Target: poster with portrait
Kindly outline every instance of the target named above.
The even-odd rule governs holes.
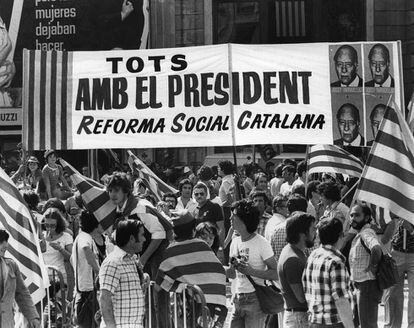
[[[341,93],[332,98],[333,125],[334,145],[343,146],[365,146],[365,138],[363,102],[363,97],[362,93]]]
[[[365,118],[366,130],[366,136],[367,146],[372,146],[374,140],[378,131],[379,126],[387,108],[392,105],[390,103],[392,98],[392,94],[388,93],[381,93],[379,94],[367,94],[365,97],[365,104],[367,109]]]
[[[359,110],[362,114],[360,123],[360,127],[366,127],[362,130],[363,143],[359,146],[371,146],[375,135],[377,121],[386,106],[394,106],[401,98],[401,86],[396,83],[396,79],[400,79],[400,72],[398,68],[398,49],[395,43],[391,42],[366,42],[362,43],[351,43],[331,44],[329,48],[332,107],[332,115],[336,115],[335,111],[339,110],[333,105],[343,101],[344,95],[358,94],[364,99],[359,106]],[[360,144],[358,134],[355,133],[349,143],[344,144],[349,145],[356,146]],[[372,123],[370,119],[372,111],[375,106],[377,106],[375,113],[376,118]],[[339,126],[337,129],[334,124],[334,135],[336,130],[340,131]]]

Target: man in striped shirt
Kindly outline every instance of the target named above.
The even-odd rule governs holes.
[[[200,287],[203,292],[212,317],[218,314],[224,324],[227,312],[226,303],[226,278],[224,268],[214,253],[205,241],[194,237],[196,219],[187,211],[180,212],[177,218],[173,218],[175,240],[166,250],[164,254],[164,259],[161,263],[155,280],[157,285],[164,290],[168,292],[176,290],[181,283],[196,285]],[[164,314],[167,309],[160,309]]]
[[[345,260],[341,253],[337,250],[342,241],[343,233],[342,222],[336,218],[324,220],[319,223],[318,230],[321,246],[312,252],[309,257],[307,263],[302,279],[306,299],[310,315],[310,328],[325,328],[354,327],[350,302],[351,296],[349,289],[349,276],[345,264]]]

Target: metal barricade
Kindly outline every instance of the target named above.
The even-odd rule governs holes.
[[[180,284],[175,292],[168,293],[167,307],[166,311],[161,311],[154,300],[157,297],[154,297],[155,289],[155,284],[152,280],[147,290],[146,315],[146,319],[145,326],[148,328],[156,327],[161,313],[165,312],[166,318],[162,318],[167,324],[167,328],[196,328],[200,327],[205,328],[209,328],[210,315],[204,295],[201,289],[196,285]]]
[[[56,328],[69,328],[73,327],[71,320],[71,303],[67,302],[67,288],[65,285],[62,273],[54,266],[47,266],[48,273],[50,284],[47,295],[47,303],[45,307],[43,315],[44,317],[45,327]]]

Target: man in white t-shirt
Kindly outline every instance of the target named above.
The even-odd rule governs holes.
[[[306,161],[302,161],[298,164],[297,168],[298,178],[293,182],[292,186],[292,190],[297,187],[305,185],[306,179],[307,166]]]
[[[285,182],[281,185],[280,190],[280,194],[287,196],[292,192],[293,182],[295,181],[295,177],[296,171],[295,167],[291,165],[285,165],[282,170],[282,178],[283,178]]]
[[[266,314],[261,310],[254,286],[249,281],[246,275],[251,276],[257,284],[264,285],[264,280],[277,280],[277,264],[270,244],[266,239],[255,232],[259,223],[260,218],[260,214],[258,210],[251,201],[241,200],[236,203],[232,208],[232,227],[240,235],[233,239],[230,248],[231,265],[227,272],[230,278],[235,278],[234,310],[232,314],[231,323],[231,327],[263,327],[266,319]]]
[[[86,327],[93,327],[94,321],[94,314],[97,308],[97,302],[94,287],[94,279],[99,275],[98,251],[92,236],[96,234],[102,233],[102,229],[95,217],[92,213],[84,211],[80,217],[80,231],[74,242],[71,261],[75,274],[75,309],[78,320],[77,324],[79,328]],[[80,318],[78,315],[82,306],[92,294],[93,306],[89,314]]]
[[[284,166],[282,163],[277,166],[276,167],[274,170],[275,177],[270,180],[270,190],[272,197],[274,197],[278,195],[280,191],[281,185],[283,184],[284,180],[282,177],[282,171]]]

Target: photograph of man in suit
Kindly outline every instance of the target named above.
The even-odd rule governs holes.
[[[370,123],[372,131],[373,136],[373,140],[371,140],[367,142],[367,146],[372,146],[378,132],[379,126],[383,118],[386,111],[389,107],[383,104],[377,104],[372,110],[370,116]]]
[[[338,110],[337,115],[337,119],[338,127],[341,137],[342,138],[334,140],[334,145],[347,146],[364,146],[364,139],[359,131],[360,123],[360,118],[359,111],[356,106],[350,103],[344,103]]]
[[[365,87],[394,87],[394,81],[393,77],[389,74],[390,62],[390,54],[388,48],[382,44],[377,43],[373,46],[370,51],[368,55],[369,65],[372,77],[372,80],[365,83]]]
[[[362,87],[363,81],[361,77],[357,74],[358,68],[358,58],[357,51],[352,46],[348,45],[343,45],[338,48],[334,56],[334,60],[338,81],[331,83],[331,87]]]

